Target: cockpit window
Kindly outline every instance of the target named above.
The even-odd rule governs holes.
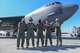
[[[55,3],[52,3],[53,6]]]
[[[47,5],[46,6],[46,7],[52,5],[56,4],[55,3],[51,3]]]
[[[52,3],[51,3],[47,5],[46,6],[46,7],[52,5],[59,4],[63,4],[59,2],[54,2]]]
[[[54,3],[57,4],[61,4],[63,3],[57,2]]]

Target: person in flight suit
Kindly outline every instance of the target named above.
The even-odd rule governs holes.
[[[22,42],[21,43],[21,47],[24,48],[23,45],[24,47],[25,35],[25,25],[24,18],[22,18],[22,19],[18,24],[18,31],[17,44],[17,49],[19,49],[20,43],[20,38]]]
[[[45,31],[46,35],[45,42],[45,46],[47,46],[47,42],[49,42],[47,40],[49,39],[51,47],[52,45],[53,47],[52,42],[51,31],[51,25],[50,25],[48,20],[46,20]]]
[[[27,35],[26,44],[27,42],[26,48],[28,48],[29,44],[30,37],[32,40],[32,45],[34,48],[34,33],[35,27],[34,23],[32,23],[33,20],[30,16],[29,23],[27,23],[26,27],[27,25]]]
[[[44,26],[41,21],[41,19],[39,19],[37,26],[37,48],[39,45],[39,39],[41,39],[42,45],[43,47],[44,45],[44,35],[43,34]]]
[[[61,35],[61,31],[60,27],[61,27],[60,21],[57,17],[56,19],[56,22],[54,23],[56,35],[57,37],[57,44],[56,44],[58,47],[59,43],[61,47],[62,45],[62,40]]]

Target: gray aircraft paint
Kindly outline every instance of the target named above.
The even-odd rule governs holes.
[[[32,22],[36,24],[37,24],[38,20],[41,19],[44,24],[45,22],[45,20],[48,19],[50,23],[53,22],[54,23],[56,18],[59,18],[61,23],[62,23],[68,19],[77,11],[78,7],[78,5],[76,4],[56,4],[56,3],[52,5],[51,4],[44,6],[36,10],[31,13],[27,14],[24,18],[25,18],[26,25],[29,21],[29,18],[32,17],[34,21]],[[62,12],[62,13],[61,14],[61,12]]]

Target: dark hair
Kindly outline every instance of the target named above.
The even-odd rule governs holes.
[[[38,22],[41,23],[41,19],[40,18]]]

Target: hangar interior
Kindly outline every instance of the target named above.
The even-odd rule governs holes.
[[[1,30],[0,35],[2,35],[4,31],[5,32],[8,33],[6,32],[13,33],[14,33],[17,28],[18,24],[20,21],[24,16],[11,16],[9,17],[0,17],[0,32]]]

